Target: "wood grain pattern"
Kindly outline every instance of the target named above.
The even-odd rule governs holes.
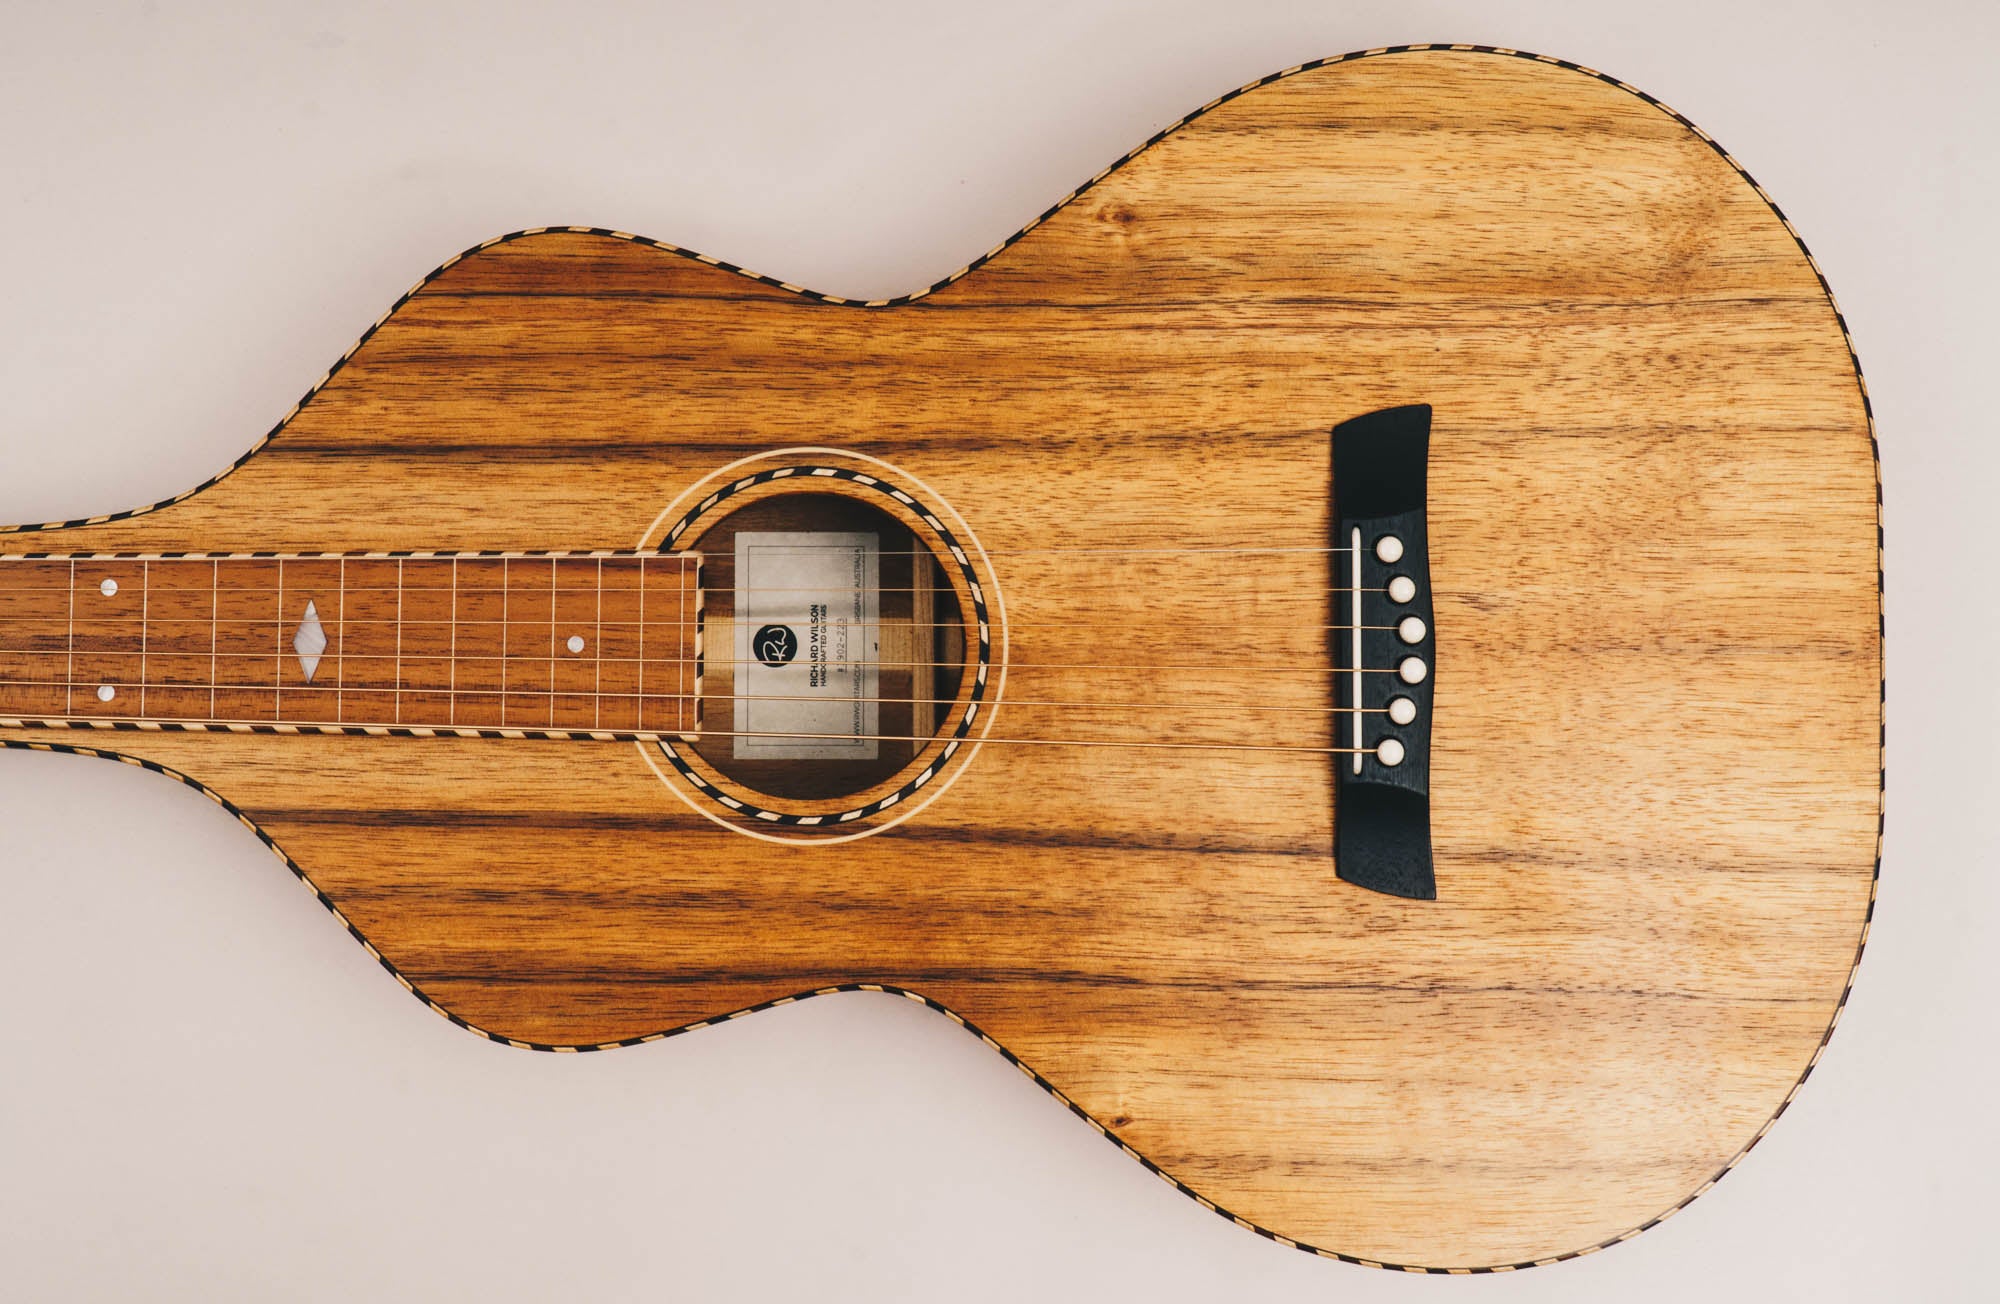
[[[833,846],[772,846],[697,814],[629,743],[4,730],[8,745],[103,747],[197,778],[262,828],[408,983],[490,1034],[556,1047],[622,1042],[843,983],[915,991],[987,1032],[1083,1113],[1206,1201],[1284,1239],[1363,1261],[1460,1269],[1528,1264],[1620,1240],[1699,1194],[1761,1134],[1817,1057],[1843,998],[1871,907],[1880,813],[1878,504],[1867,407],[1836,311],[1792,232],[1729,159],[1684,123],[1619,85],[1554,63],[1467,49],[1420,49],[1329,63],[1220,104],[1143,151],[972,273],[904,305],[859,312],[611,235],[544,233],[494,245],[450,265],[399,308],[256,456],[202,492],[151,513],[19,537],[15,550],[632,547],[676,496],[726,463],[778,446],[831,446],[881,458],[923,480],[977,531],[1005,597],[1007,682],[994,727],[1031,735],[1077,724],[1028,700],[1220,700],[1302,708],[1271,736],[1326,741],[1323,679],[1256,673],[1251,662],[1324,666],[1325,566],[1125,559],[1016,549],[1325,544],[1330,427],[1361,412],[1416,401],[1434,405],[1430,515],[1438,656],[1432,787],[1439,901],[1389,900],[1334,878],[1326,759],[1280,754],[985,746],[932,804],[890,830]],[[1122,675],[1042,668],[1103,662],[1107,623],[1126,650],[1240,670]],[[1100,726],[1157,736],[1187,723],[1122,712]]]

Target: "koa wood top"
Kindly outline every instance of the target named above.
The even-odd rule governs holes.
[[[19,554],[657,548],[712,495],[778,493],[759,473],[813,464],[941,548],[935,609],[960,613],[941,741],[849,822],[784,827],[723,802],[736,791],[672,745],[533,737],[6,727],[5,745],[119,756],[181,777],[237,810],[424,1001],[485,1035],[554,1050],[636,1043],[814,992],[876,986],[924,1000],[1003,1047],[1080,1116],[1207,1204],[1291,1244],[1366,1262],[1451,1270],[1507,1268],[1590,1251],[1646,1228],[1713,1184],[1762,1135],[1822,1053],[1871,914],[1882,804],[1878,501],[1868,407],[1839,317],[1803,245],[1743,171],[1687,123],[1611,79],[1514,53],[1426,47],[1295,69],[1178,124],[976,267],[917,296],[864,309],[613,232],[541,231],[493,242],[429,276],[254,453],[215,482],[154,509],[15,533]],[[1431,789],[1437,901],[1391,899],[1334,874],[1327,687],[1329,430],[1358,413],[1431,404],[1428,522],[1437,647]],[[1216,739],[1271,749],[1006,745],[996,738]]]

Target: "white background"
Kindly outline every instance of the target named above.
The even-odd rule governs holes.
[[[154,501],[214,473],[263,432],[398,293],[447,255],[495,233],[542,223],[593,223],[651,234],[833,293],[864,297],[910,290],[970,260],[1166,121],[1264,72],[1349,48],[1432,39],[1522,46],[1598,66],[1660,96],[1721,139],[1794,217],[1846,309],[1877,405],[1887,492],[1891,687],[1889,840],[1876,927],[1848,1014],[1821,1067],[1773,1135],[1712,1193],[1636,1242],[1556,1268],[1475,1282],[1411,1278],[1318,1261],[1237,1230],[1142,1172],[961,1031],[894,997],[831,997],[657,1046],[583,1058],[510,1052],[450,1028],[393,984],[245,831],[191,790],[130,768],[77,758],[0,754],[0,1290],[17,1299],[1085,1299],[1992,1299],[1995,886],[1995,360],[1993,5],[1835,3],[1246,5],[1069,3],[986,8],[583,4],[113,6],[0,2],[0,519],[59,519]]]

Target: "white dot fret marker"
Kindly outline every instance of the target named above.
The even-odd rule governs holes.
[[[1416,716],[1416,706],[1410,698],[1399,696],[1389,702],[1387,710],[1390,719],[1398,725],[1407,725],[1413,722]]]
[[[567,640],[565,645],[568,651],[574,654],[582,652],[586,644],[582,636],[578,635],[572,635]]]
[[[1407,603],[1413,599],[1416,591],[1414,581],[1407,576],[1397,575],[1390,580],[1387,587],[1388,596],[1395,602],[1399,604]]]
[[[1392,767],[1399,765],[1405,758],[1405,747],[1398,739],[1388,738],[1380,742],[1377,749],[1377,758],[1383,766]]]
[[[1426,624],[1420,617],[1410,616],[1400,621],[1397,627],[1399,638],[1406,643],[1413,644],[1422,641],[1426,632]]]
[[[1410,657],[1403,660],[1398,667],[1398,674],[1403,681],[1412,685],[1423,682],[1427,675],[1427,664],[1419,657]]]
[[[116,697],[116,690],[112,685],[107,684],[98,686],[96,692],[97,699],[102,702],[110,702]]]
[[[1404,554],[1403,542],[1395,535],[1385,535],[1377,540],[1375,546],[1375,554],[1380,561],[1391,565],[1400,560]]]
[[[111,596],[116,594],[119,587],[115,579],[107,578],[99,584],[99,592],[105,596]]]

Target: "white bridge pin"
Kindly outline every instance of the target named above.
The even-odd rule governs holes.
[[[1395,767],[1405,759],[1405,748],[1402,742],[1394,738],[1386,738],[1379,742],[1376,755],[1379,762],[1386,767]]]
[[[1406,683],[1414,685],[1423,682],[1427,675],[1427,665],[1421,658],[1412,656],[1404,659],[1398,666],[1399,677]]]

